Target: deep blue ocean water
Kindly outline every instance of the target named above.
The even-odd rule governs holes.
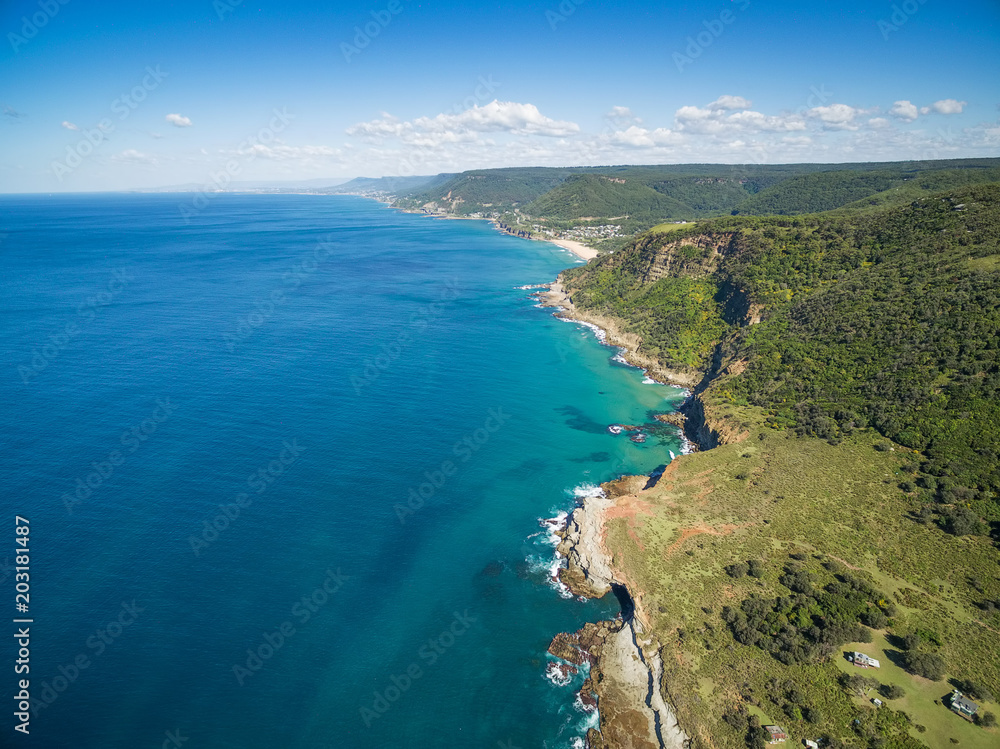
[[[177,208],[189,195],[96,195],[0,197],[0,433],[3,439],[0,586],[5,631],[0,691],[6,698],[0,745],[29,745],[13,732],[17,616],[30,616],[31,745],[38,747],[160,747],[179,737],[185,747],[569,747],[594,719],[573,703],[582,675],[563,687],[545,677],[551,636],[618,613],[617,602],[565,599],[549,579],[554,550],[540,521],[573,507],[575,493],[621,474],[652,471],[680,450],[679,438],[663,437],[638,445],[606,431],[611,422],[641,423],[681,402],[681,390],[649,383],[580,325],[560,321],[517,286],[545,283],[576,260],[553,245],[500,235],[483,222],[432,220],[354,197],[218,195],[189,223]],[[14,611],[15,514],[30,520],[30,612]]]

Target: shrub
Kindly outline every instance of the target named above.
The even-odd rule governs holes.
[[[883,697],[891,700],[900,699],[905,696],[905,691],[901,686],[892,684],[894,685],[882,685],[879,690]]]
[[[954,507],[943,513],[939,521],[945,531],[957,536],[968,535],[984,535],[987,531],[986,526],[978,515],[968,508],[962,507]]]
[[[904,668],[914,674],[937,682],[944,678],[946,666],[944,660],[938,654],[926,653],[909,649],[904,656]]]
[[[955,684],[958,690],[976,700],[991,702],[994,698],[993,693],[988,688],[977,682],[970,680],[956,680]]]
[[[748,574],[755,578],[759,578],[763,577],[765,569],[764,565],[759,559],[751,559],[748,564]]]
[[[981,726],[987,728],[995,727],[997,724],[996,716],[992,712],[987,711],[976,715],[976,723]]]
[[[811,707],[805,707],[803,710],[803,718],[810,723],[815,724],[820,723],[823,718],[821,711],[819,709]]]
[[[735,579],[741,578],[747,574],[749,568],[746,563],[741,562],[729,565],[725,569],[726,573],[731,577]]]

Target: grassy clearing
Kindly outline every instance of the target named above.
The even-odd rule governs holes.
[[[893,662],[892,654],[899,650],[888,642],[884,632],[876,633],[873,643],[849,643],[841,649],[845,651],[859,650],[879,659],[882,666],[878,669],[859,669],[844,659],[834,659],[834,663],[839,670],[847,674],[861,673],[876,679],[882,684],[901,686],[905,691],[904,697],[894,700],[887,700],[875,691],[863,698],[854,698],[859,705],[869,705],[871,697],[880,697],[892,709],[905,711],[915,722],[924,725],[926,732],[920,732],[915,726],[910,731],[911,735],[931,747],[944,747],[952,745],[951,739],[957,739],[960,746],[978,749],[989,749],[1000,744],[1000,735],[995,731],[987,731],[951,711],[945,703],[953,688],[945,681],[936,682],[911,675]],[[992,703],[979,703],[982,710],[997,711],[997,706]]]
[[[667,222],[658,224],[649,229],[649,232],[662,233],[668,233],[681,230],[685,230],[693,228],[697,222],[689,221],[685,223],[679,223]]]
[[[795,743],[826,734],[838,737],[848,746],[867,746],[872,735],[887,737],[886,747],[951,746],[951,737],[967,747],[1000,747],[1000,732],[974,726],[935,702],[952,690],[947,681],[931,682],[909,675],[886,657],[877,675],[882,683],[898,683],[908,694],[879,708],[852,695],[837,681],[840,673],[856,669],[838,655],[820,663],[787,667],[759,649],[735,643],[720,615],[723,605],[735,606],[754,593],[767,598],[789,593],[777,580],[791,553],[804,555],[803,565],[819,567],[820,558],[838,559],[892,599],[898,610],[888,630],[901,636],[921,627],[939,634],[949,678],[975,679],[1000,695],[1000,614],[988,619],[973,604],[985,597],[1000,598],[999,553],[986,538],[957,538],[909,519],[918,501],[898,488],[900,465],[913,456],[902,448],[881,452],[874,450],[875,437],[859,432],[839,445],[761,427],[760,412],[751,407],[708,405],[714,415],[750,425],[745,441],[688,456],[671,465],[659,483],[643,497],[652,505],[650,513],[611,521],[608,536],[617,566],[639,594],[641,608],[663,647],[667,686],[684,726],[690,726],[697,747],[744,747],[744,734],[721,719],[743,704],[787,728]],[[733,579],[723,571],[727,565],[752,559],[763,561],[763,576]],[[864,652],[892,650],[882,634],[872,645],[857,646]],[[975,574],[986,590],[977,592],[969,582]],[[808,721],[800,707],[810,708]],[[788,699],[795,695],[798,712]]]

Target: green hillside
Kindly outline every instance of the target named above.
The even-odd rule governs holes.
[[[799,746],[804,738],[856,749],[962,746],[983,749],[1000,745],[995,716],[1000,709],[1000,409],[1000,183],[934,193],[900,205],[785,217],[734,216],[644,235],[619,251],[561,274],[576,309],[642,338],[640,350],[666,364],[705,375],[687,409],[689,427],[711,448],[671,463],[656,485],[632,499],[607,525],[608,546],[664,661],[663,685],[695,747],[760,747],[759,724],[780,723]],[[946,707],[953,687],[978,696],[978,721],[958,717]],[[856,649],[881,660],[881,669],[861,670],[843,656]],[[943,173],[913,184],[917,190],[963,175]]]
[[[598,175],[572,175],[557,187],[547,192],[526,206],[523,211],[530,216],[560,219],[588,219],[597,217],[618,218],[628,216],[649,220],[660,218],[682,218],[691,216],[691,208],[664,193],[659,192],[638,179]]]
[[[590,223],[619,223],[627,234],[642,231],[663,221],[696,219],[730,215],[794,215],[851,207],[873,207],[903,204],[931,192],[1000,180],[1000,159],[969,159],[894,163],[752,165],[697,164],[555,168],[515,168],[474,170],[455,175],[443,174],[433,178],[387,178],[383,180],[354,180],[340,190],[374,189],[396,193],[399,207],[413,209],[430,208],[459,215],[476,213],[495,214],[514,226],[541,223],[556,229]]]
[[[445,205],[458,214],[480,211],[485,208],[508,209],[529,203],[557,186],[570,174],[570,170],[541,168],[535,169],[519,169],[477,170],[465,172],[406,196],[406,203],[416,207],[430,202]]]
[[[802,175],[789,178],[750,197],[736,207],[733,213],[747,215],[786,215],[827,211],[855,203],[863,205],[899,204],[931,192],[1000,180],[1000,167],[971,165],[963,169],[948,169],[944,168],[916,169],[902,165],[895,168],[869,171],[837,171]]]
[[[951,506],[958,500],[980,518],[1000,521],[1000,477],[997,473],[1000,422],[1000,186],[993,183],[921,199],[908,206],[852,215],[814,215],[791,218],[729,218],[700,223],[697,228],[639,238],[630,248],[564,274],[579,308],[626,319],[630,330],[643,338],[645,350],[673,367],[704,369],[721,350],[745,363],[745,372],[726,390],[735,401],[765,408],[770,424],[835,441],[854,430],[871,427],[886,438],[924,453],[920,485],[927,500],[945,504],[927,513],[948,528],[967,514]],[[764,320],[758,325],[744,324],[753,309]]]

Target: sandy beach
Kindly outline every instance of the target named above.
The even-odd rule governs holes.
[[[593,258],[597,257],[598,253],[597,251],[577,241],[561,239],[547,240],[558,246],[568,250],[582,259],[589,262]]]

